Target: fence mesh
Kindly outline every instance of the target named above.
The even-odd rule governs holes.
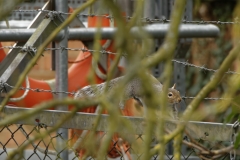
[[[56,133],[48,134],[48,136],[40,139],[33,142],[22,152],[18,152],[17,155],[21,159],[52,159],[61,158],[61,154],[63,150],[68,150],[69,154],[69,159],[78,159],[86,155],[84,154],[88,152],[87,159],[96,159],[95,151],[86,150],[86,148],[82,147],[88,139],[89,131],[85,131],[75,130],[72,129],[68,131],[72,133],[67,142],[65,142],[65,146],[62,146],[63,149],[57,149],[56,142],[58,138],[62,138],[60,133]],[[5,159],[13,152],[14,152],[25,143],[35,136],[39,135],[50,128],[43,124],[36,124],[36,126],[24,125],[13,124],[1,128],[0,131],[1,138],[0,139],[1,150],[0,151],[0,159]],[[228,146],[230,146],[230,142],[214,141],[213,142],[201,139],[194,140],[188,134],[183,137],[183,144],[181,155],[181,159],[187,160],[198,159],[229,159],[230,155],[229,154]],[[131,140],[126,140],[118,135],[114,135],[112,139],[106,156],[110,158],[123,159],[141,159],[144,153],[142,150],[145,142],[145,135],[131,135],[129,136]],[[97,132],[95,138],[96,139],[92,139],[94,147],[97,151],[101,147],[101,143],[107,134],[107,132]],[[173,159],[172,152],[172,142],[170,142],[166,149],[165,159],[169,160]],[[152,148],[159,143],[153,136],[150,148]],[[151,159],[158,159],[158,155],[153,155]],[[75,144],[78,143],[78,147],[74,147]],[[80,140],[81,143],[75,142]],[[215,153],[216,150],[219,153]]]

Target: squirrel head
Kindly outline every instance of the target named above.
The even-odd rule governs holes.
[[[179,91],[175,89],[176,85],[175,83],[173,86],[174,87],[169,88],[168,91],[168,96],[167,94],[168,99],[168,103],[171,104],[175,104],[180,103],[182,99]],[[140,106],[143,106],[141,95],[140,97],[134,96],[133,97]]]
[[[173,104],[180,103],[182,99],[179,91],[174,88],[176,88],[176,84],[174,84],[173,87],[168,89],[168,96],[167,94],[168,98],[168,102],[171,104]]]

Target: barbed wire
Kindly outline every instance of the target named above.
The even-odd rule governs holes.
[[[72,91],[74,92],[63,91],[59,91],[49,90],[37,88],[23,87],[19,87],[19,90],[27,90],[35,92],[45,92],[55,94],[63,94],[61,93],[67,94],[71,96],[73,96],[78,92]],[[13,86],[5,82],[0,82],[1,93],[2,92],[6,92],[5,88],[8,87],[12,88],[13,89],[16,87],[14,86]]]
[[[35,92],[43,92],[55,94],[55,95],[64,93],[65,94],[72,96],[73,96],[78,92],[76,91],[71,92],[65,91],[59,91],[49,90],[37,88],[23,87],[19,87],[19,90],[27,90]],[[2,92],[7,92],[4,89],[7,87],[9,87],[13,89],[15,88],[15,87],[5,82],[0,82],[1,93]],[[227,98],[211,97],[207,97],[203,99],[206,100],[216,100],[214,101],[221,100],[231,100],[234,98]],[[180,98],[185,99],[193,99],[197,97],[191,97],[183,96]]]
[[[71,48],[63,47],[59,47],[57,48],[45,48],[45,51],[63,50],[78,51],[94,53],[94,52],[98,52],[102,54],[112,54],[114,55],[119,54],[114,52],[108,51],[103,49],[98,51],[98,50],[89,49],[85,48]],[[218,70],[213,69],[202,66],[200,66],[190,63],[187,61],[181,61],[174,59],[172,59],[172,62],[176,63],[189,67],[197,68],[198,69],[210,72],[214,72],[214,73],[218,71]],[[32,51],[36,52],[37,50],[37,49],[33,47],[13,46],[2,46],[0,49],[23,49],[24,53],[25,51],[34,52]],[[240,73],[232,71],[228,70],[230,71],[225,72],[225,74],[229,74],[240,75]],[[125,54],[122,56],[126,56],[126,54]],[[71,63],[76,63],[74,62],[73,62]]]
[[[198,20],[200,21],[194,20],[196,21],[182,20],[183,25],[184,24],[207,24],[224,25],[228,25],[226,24],[235,25],[239,25],[240,23],[239,18],[237,17],[233,20],[235,21],[219,21],[221,20],[214,21],[210,21]],[[55,11],[39,9],[31,10],[24,10],[18,9],[20,10],[14,10],[11,12],[43,12],[50,13],[56,15],[70,15],[73,13],[68,13],[59,11]],[[143,22],[148,23],[170,23],[171,21],[171,20],[164,18],[153,18],[146,17],[139,19]],[[112,20],[114,19],[114,17],[110,15],[104,14],[86,14],[80,13],[82,14],[77,14],[76,17],[82,17],[80,16],[87,17],[96,17],[94,16],[103,17]],[[127,19],[125,20],[129,20],[133,18],[134,17],[128,16],[123,16]]]
[[[214,73],[218,71],[219,70],[216,70],[204,67],[205,66],[200,66],[189,63],[186,61],[187,62],[180,61],[173,59],[172,62],[173,62],[187,66],[196,68],[207,71],[211,72],[215,72]],[[230,71],[225,72],[225,74],[233,74],[240,75],[240,73],[232,71],[228,70]]]
[[[203,99],[206,100],[215,100],[213,101],[222,100],[233,100],[233,98],[226,98],[212,97],[207,97]],[[180,98],[185,99],[194,99],[197,97],[189,97],[183,96]]]
[[[98,52],[102,54],[114,54],[114,55],[118,53],[116,53],[102,49],[103,50],[97,50],[82,48],[71,48],[63,47],[59,47],[57,48],[46,48],[43,50],[48,51],[64,50],[76,51],[89,52],[93,53],[94,52]],[[0,46],[0,50],[3,49],[22,49],[23,51],[24,52],[25,52],[27,48],[33,48],[35,52],[36,50],[37,52],[37,49],[33,47],[29,46],[28,47],[20,46],[2,46],[1,48]]]
[[[78,51],[87,52],[92,52],[90,53],[98,52],[102,54],[118,54],[116,53],[104,50],[100,50],[100,51],[90,49],[82,48],[71,48],[63,47],[59,47],[57,48],[45,48],[45,51],[62,50]],[[35,92],[45,92],[55,94],[63,94],[61,93],[67,94],[71,96],[73,96],[77,93],[76,92],[58,91],[48,90],[36,88],[34,88],[20,87],[19,90],[29,90]],[[217,70],[212,69],[204,67],[205,66],[200,66],[192,64],[186,61],[186,62],[181,61],[174,59],[172,59],[172,62],[180,64],[185,66],[197,68],[198,69],[207,71],[212,72],[217,72]],[[2,46],[0,49],[21,49],[26,52],[36,52],[37,50],[36,48],[28,46],[27,47],[21,46]],[[206,100],[229,100],[229,98],[221,98],[215,97],[217,98],[208,97],[203,99]],[[2,89],[6,87],[6,86],[11,88],[13,89],[14,87],[5,82],[0,82],[0,85]],[[232,71],[228,71],[224,73],[227,74],[229,74],[240,75],[240,73],[239,73]],[[196,97],[190,97],[182,96],[182,99],[193,99]],[[76,64],[78,62],[77,60]]]

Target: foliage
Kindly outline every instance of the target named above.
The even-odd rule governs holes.
[[[193,40],[193,45],[191,49],[186,58],[190,60],[193,64],[197,63],[201,66],[206,66],[204,67],[210,68],[217,69],[221,64],[226,57],[233,46],[233,42],[231,39],[231,25],[217,25],[220,29],[220,36],[214,39],[206,38],[199,38]],[[235,1],[231,1],[227,3],[219,1],[206,1],[202,0],[199,4],[196,3],[194,18],[194,20],[199,20],[199,21],[203,20],[208,21],[219,21],[228,22],[233,21],[232,14],[232,10],[234,10],[236,3]],[[189,95],[192,96],[196,95],[200,91],[203,86],[207,84],[213,74],[212,72],[199,71],[193,68],[188,68],[186,74],[187,72],[187,90]],[[218,97],[225,91],[227,77],[225,77],[216,89],[217,94],[216,92],[215,96]]]
[[[136,11],[130,21],[126,24],[119,8],[113,1],[103,0],[101,5],[111,11],[118,27],[115,38],[115,46],[118,53],[109,71],[107,84],[112,79],[114,71],[123,53],[127,53],[127,59],[130,65],[127,67],[124,80],[112,94],[108,100],[104,94],[96,98],[75,100],[71,99],[55,100],[39,104],[33,109],[20,115],[15,115],[4,117],[3,111],[1,116],[5,119],[0,122],[0,126],[4,126],[37,113],[43,110],[60,104],[77,106],[75,110],[71,111],[71,115],[62,120],[56,127],[52,128],[49,132],[53,132],[67,119],[71,117],[78,109],[90,106],[94,104],[98,104],[109,113],[109,121],[108,132],[102,142],[101,146],[98,151],[95,151],[98,159],[104,159],[111,139],[119,126],[131,131],[127,121],[119,119],[120,114],[118,109],[111,106],[117,106],[117,99],[121,99],[121,94],[125,85],[134,77],[138,77],[144,82],[143,86],[147,101],[146,102],[147,110],[146,117],[145,144],[142,150],[144,153],[141,159],[148,159],[155,154],[159,154],[159,159],[164,159],[165,147],[166,143],[174,139],[174,157],[176,160],[180,159],[182,140],[186,123],[178,123],[176,129],[166,135],[164,126],[166,121],[165,116],[167,112],[167,91],[170,84],[170,79],[173,73],[172,60],[178,40],[178,30],[184,10],[185,0],[175,2],[174,8],[171,17],[171,22],[165,39],[162,46],[152,56],[146,57],[146,53],[152,48],[151,43],[148,39],[148,35],[142,31],[141,40],[143,45],[138,50],[132,46],[134,39],[130,33],[130,29],[134,26],[141,26],[138,21],[143,11],[143,1],[139,0],[136,6]],[[240,45],[238,43],[233,49],[231,43],[225,43],[230,40],[225,38],[227,33],[225,31],[215,43],[208,39],[200,39],[196,40],[196,46],[200,48],[206,48],[202,53],[204,56],[209,53],[210,57],[204,57],[204,62],[212,63],[214,61],[213,67],[219,68],[217,72],[213,75],[209,73],[202,73],[197,76],[196,72],[188,70],[188,78],[190,94],[194,94],[198,93],[196,97],[189,105],[179,120],[185,121],[196,120],[200,121],[209,116],[216,116],[226,111],[232,102],[230,100],[214,102],[210,109],[206,108],[198,109],[204,98],[210,94],[219,84],[222,80],[226,71],[232,66],[232,64],[239,56]],[[46,47],[59,32],[71,22],[76,15],[84,9],[94,4],[96,0],[90,0],[74,11],[48,38],[38,49],[36,54],[29,63],[20,77],[15,89],[12,90],[1,103],[1,112],[4,107],[10,98],[17,90],[30,70],[36,62]],[[151,68],[160,62],[164,62],[165,66],[162,75],[164,77],[163,88],[163,92],[159,95],[155,93],[153,88],[147,83],[151,82],[150,77],[146,74]],[[240,85],[240,77],[233,75],[226,79],[226,83],[221,89],[224,98],[233,97]],[[26,148],[27,143],[14,151],[8,158],[15,158]],[[151,149],[151,137],[156,127],[157,131],[157,136],[158,143]],[[99,43],[101,36],[98,32],[95,37],[94,46],[98,51],[100,47]],[[96,121],[93,130],[88,137],[90,141],[95,138],[94,134],[99,121]],[[97,51],[93,55],[96,65],[99,58]],[[31,141],[41,138],[49,134],[45,133],[40,136],[36,136]],[[220,12],[217,10],[212,12],[212,16],[219,16]],[[240,65],[238,61],[236,63],[236,71],[240,72]],[[89,79],[93,82],[93,69],[89,75]],[[212,46],[216,49],[213,51],[208,50],[207,48]],[[228,20],[228,16],[223,16],[221,20]],[[160,111],[160,117],[156,117],[156,111]],[[88,143],[86,147],[90,148],[92,144]],[[229,6],[226,5],[226,10],[230,10]],[[227,28],[222,27],[221,30],[226,30]],[[192,87],[195,81],[196,87]],[[194,53],[190,55],[192,59]],[[195,77],[195,79],[190,79],[190,77]],[[139,52],[135,54],[136,49]],[[209,151],[210,155],[214,153]]]

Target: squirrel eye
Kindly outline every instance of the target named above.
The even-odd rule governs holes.
[[[171,91],[169,94],[168,92],[168,97],[171,97],[172,95]]]

